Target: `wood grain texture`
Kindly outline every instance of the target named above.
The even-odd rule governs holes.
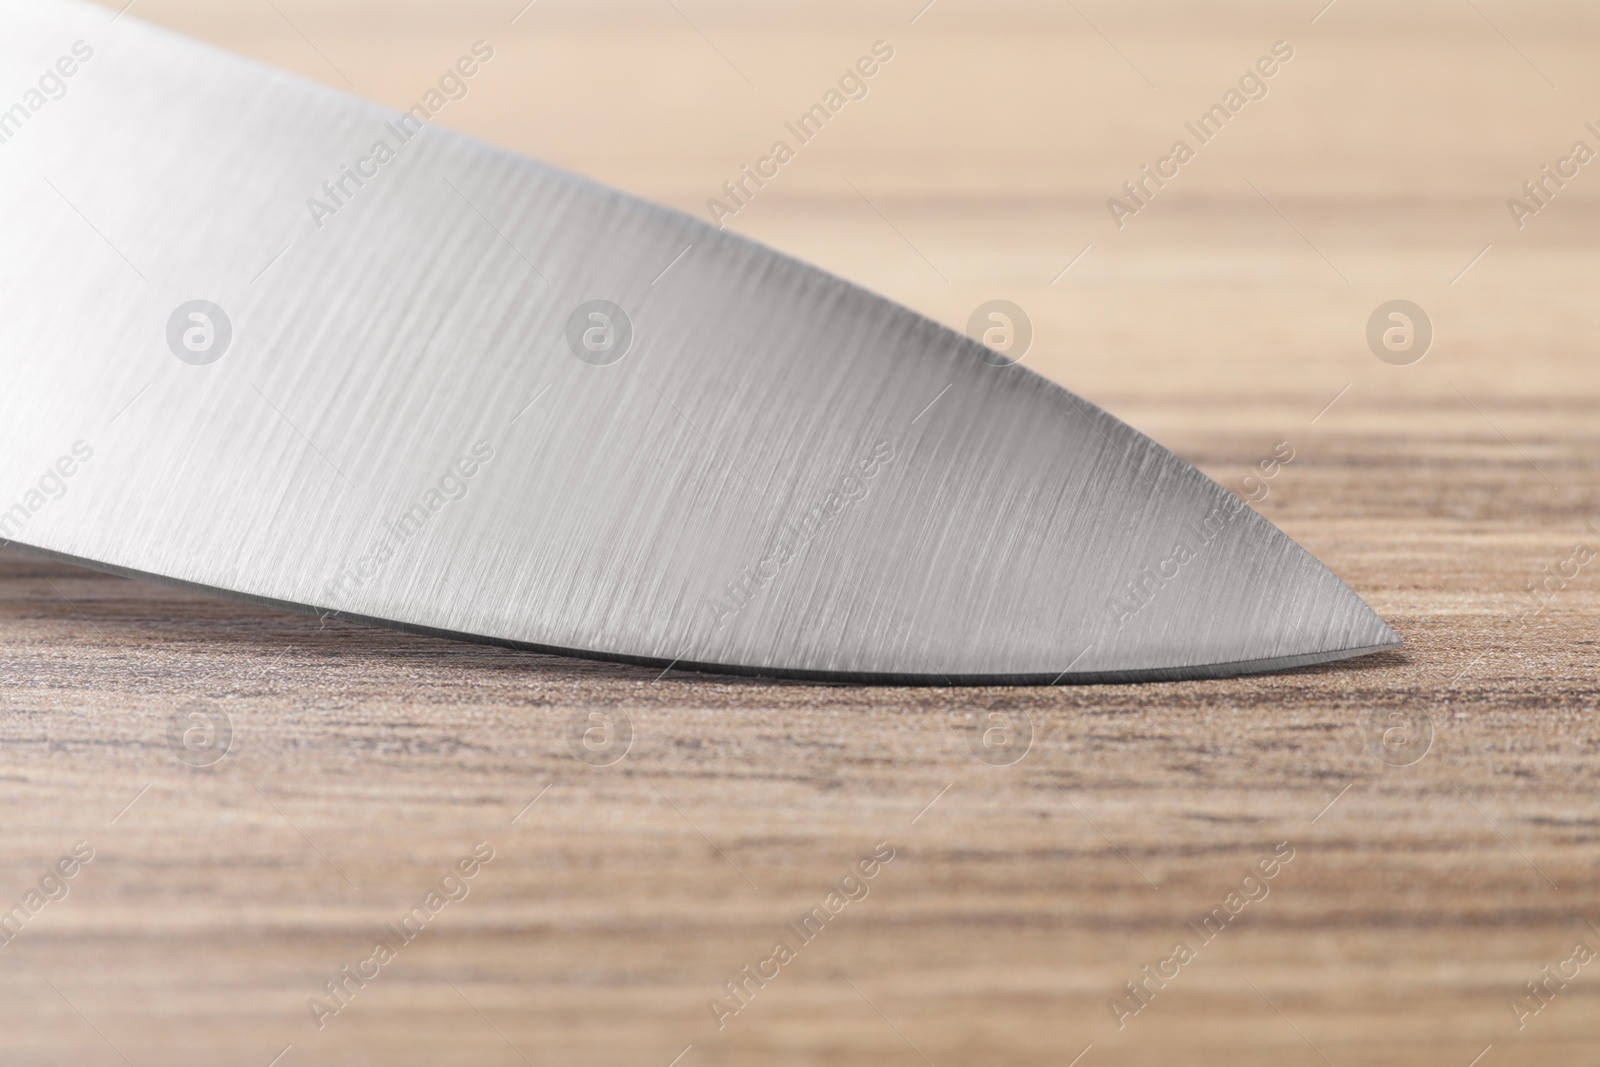
[[[876,39],[894,42],[896,59],[731,225],[959,326],[984,298],[1016,299],[1038,327],[1031,364],[1150,433],[1230,486],[1280,440],[1296,450],[1259,509],[1348,580],[1408,641],[1403,651],[1334,667],[1224,682],[1070,689],[868,689],[714,679],[479,648],[276,613],[0,552],[0,909],[19,902],[77,841],[95,857],[0,950],[0,1063],[11,1064],[547,1064],[1071,1064],[1231,1064],[1588,1063],[1600,1032],[1600,962],[1588,965],[1520,1028],[1510,1003],[1581,941],[1600,949],[1600,749],[1596,566],[1582,568],[1527,626],[1525,585],[1599,537],[1597,170],[1585,169],[1519,231],[1504,203],[1600,119],[1596,13],[1580,5],[1335,4],[1178,5],[973,3],[895,4],[567,3],[487,3],[143,0],[130,12],[395,105],[407,105],[477,38],[498,56],[441,121],[695,213]],[[1119,231],[1103,204],[1280,38],[1297,55],[1196,159]],[[495,858],[319,1030],[307,1005],[481,841]],[[1424,305],[1439,336],[1420,364],[1391,368],[1367,352],[1362,332],[1373,307],[1398,296]],[[211,767],[187,766],[168,743],[169,723],[199,704],[227,715],[232,745]],[[788,929],[881,842],[895,855],[809,944]],[[1295,856],[1209,944],[1191,929],[1284,841]],[[706,1004],[780,939],[797,952],[720,1030]],[[1196,954],[1120,1030],[1107,1004],[1183,940]],[[595,713],[632,725],[632,748],[609,767],[576,760],[569,738]],[[1033,740],[1012,767],[978,761],[969,740],[996,715]],[[1392,725],[1431,730],[1431,746],[1409,767],[1382,739]]]

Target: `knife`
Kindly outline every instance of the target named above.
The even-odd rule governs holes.
[[[1335,575],[1231,493],[1107,412],[971,339],[847,282],[726,231],[434,125],[426,107],[397,113],[75,0],[9,0],[0,11],[0,370],[0,538],[51,557],[268,605],[472,641],[661,667],[800,679],[919,684],[1052,684],[1220,677],[1332,661],[1398,645],[1400,638]]]

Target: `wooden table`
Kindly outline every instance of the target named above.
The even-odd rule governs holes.
[[[0,908],[20,903],[79,841],[94,854],[0,951],[0,1061],[8,1065],[889,1064],[1532,1064],[1593,1062],[1600,1026],[1600,961],[1519,1019],[1512,1003],[1581,942],[1600,951],[1600,728],[1596,724],[1597,562],[1581,568],[1525,626],[1526,585],[1600,537],[1595,416],[1600,165],[1585,168],[1518,229],[1505,202],[1600,120],[1596,14],[1586,5],[1288,3],[1116,5],[912,0],[744,5],[722,0],[540,0],[517,16],[521,1],[139,0],[136,15],[402,107],[481,38],[497,55],[440,121],[695,213],[880,39],[896,53],[869,85],[730,225],[959,326],[981,300],[1005,296],[1029,310],[1038,335],[1028,362],[1155,436],[1228,485],[1281,440],[1297,453],[1259,508],[1348,580],[1408,641],[1403,651],[1332,667],[1236,681],[1072,689],[866,689],[715,679],[477,648],[256,609],[0,553]],[[1280,39],[1295,56],[1119,230],[1106,205]],[[1392,367],[1367,350],[1368,315],[1396,297],[1422,305],[1438,335],[1420,363]],[[1034,740],[1014,766],[981,763],[967,739],[996,712]],[[569,740],[596,713],[633,733],[625,757],[576,760]],[[426,897],[481,841],[487,862],[433,913]],[[832,916],[827,894],[876,848],[888,861]],[[221,759],[216,735],[168,741],[192,710],[223,717],[232,735]],[[1227,898],[1274,850],[1294,857],[1234,901]],[[380,935],[395,951],[362,986],[340,968],[364,970]],[[408,943],[386,929],[416,904],[428,922]],[[808,942],[785,925],[820,907],[829,922]],[[317,1022],[308,1001],[337,979],[347,992]],[[1230,922],[1208,942],[1195,929],[1219,906]]]

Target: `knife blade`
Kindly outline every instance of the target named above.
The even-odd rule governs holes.
[[[1400,638],[1339,578],[1231,493],[1109,413],[966,337],[845,281],[739,236],[424,121],[290,76],[76,0],[11,0],[0,14],[0,208],[9,224],[0,255],[0,460],[0,538],[58,558],[261,603],[444,636],[662,667],[805,679],[925,684],[1098,682],[1217,677],[1325,662],[1395,646]]]

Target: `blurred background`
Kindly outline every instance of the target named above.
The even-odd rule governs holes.
[[[1407,638],[1407,650],[1365,664],[1229,682],[1061,691],[880,691],[698,679],[382,634],[213,601],[3,555],[7,767],[0,808],[9,901],[80,837],[99,848],[72,891],[1,952],[0,1057],[6,1064],[933,1064],[1530,1064],[1592,1056],[1600,1030],[1600,964],[1534,1000],[1526,986],[1600,940],[1594,581],[1585,571],[1530,629],[1516,620],[1541,569],[1600,539],[1596,438],[1600,162],[1527,193],[1581,141],[1600,152],[1600,7],[1580,2],[1305,0],[1113,3],[1109,0],[135,0],[124,13],[402,110],[480,41],[495,55],[434,121],[711,221],[709,205],[881,41],[893,59],[725,225],[961,329],[984,301],[1014,301],[1034,326],[1026,364],[1138,427],[1232,488],[1281,441],[1296,455],[1254,505],[1336,571]],[[371,941],[482,838],[499,850],[465,899],[320,1029],[307,1002],[371,952]],[[744,1004],[725,986],[882,841],[897,849],[864,898]],[[1145,972],[1284,841],[1296,857],[1179,979],[1152,983]],[[170,710],[192,696],[228,707],[238,746],[213,768],[178,765],[162,739]],[[637,740],[624,762],[597,769],[568,755],[567,729],[595,709],[627,718]],[[1368,340],[1369,319],[1390,300],[1414,302],[1433,330],[1427,351],[1386,358]],[[1027,760],[999,769],[973,759],[966,731],[991,712],[1028,724]],[[1189,129],[1275,49],[1292,54],[1205,144]],[[1182,139],[1195,155],[1141,204],[1126,191]],[[1383,739],[1397,722],[1420,738],[1400,757]]]

